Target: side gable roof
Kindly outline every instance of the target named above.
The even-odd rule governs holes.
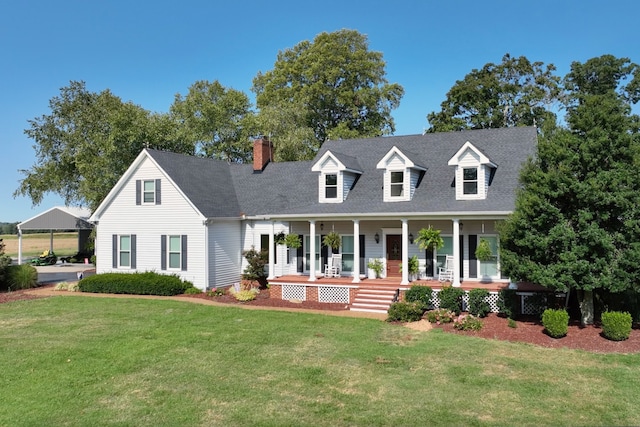
[[[18,224],[18,228],[22,230],[61,230],[84,229],[89,229],[93,228],[93,224],[89,223],[90,211],[85,208],[64,206],[56,206],[48,210]]]

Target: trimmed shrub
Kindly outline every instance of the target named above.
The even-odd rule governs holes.
[[[441,324],[442,323],[450,323],[455,319],[456,315],[455,313],[447,309],[439,309],[431,310],[426,313],[426,319],[431,323]]]
[[[81,292],[125,294],[146,295],[170,296],[183,294],[186,289],[194,287],[191,282],[184,281],[176,275],[166,275],[153,272],[146,272],[142,273],[104,273],[90,276],[84,278],[79,281],[79,288]]]
[[[473,289],[469,291],[469,305],[468,309],[469,313],[474,316],[481,317],[485,317],[490,311],[490,306],[487,298],[489,295],[489,291],[485,289]]]
[[[33,288],[37,287],[38,272],[37,272],[36,268],[29,264],[23,264],[21,265],[12,265],[7,267],[5,280],[6,280],[8,290],[13,291]]]
[[[243,289],[237,290],[232,287],[229,291],[232,296],[237,300],[243,302],[250,301],[254,300],[259,292],[260,292],[258,288]]]
[[[556,338],[560,338],[566,335],[568,331],[569,316],[566,310],[562,309],[546,309],[542,315],[542,323],[549,336]]]
[[[620,341],[628,339],[630,335],[632,327],[632,317],[630,313],[626,312],[608,311],[601,314],[602,328],[602,333],[607,339],[615,341]]]
[[[461,288],[450,286],[444,286],[438,294],[439,302],[440,300],[439,307],[452,311],[457,315],[461,314],[462,308],[462,300],[464,292]]]
[[[190,288],[185,289],[184,294],[189,295],[195,295],[203,293],[201,292],[203,291],[198,288],[194,287],[190,287]]]
[[[421,320],[424,310],[423,306],[421,302],[405,302],[401,301],[392,303],[388,311],[388,316],[386,320],[388,322],[398,321],[401,322],[412,322]]]
[[[60,282],[54,287],[54,291],[61,291],[78,292],[79,290],[79,286],[77,282]]]
[[[515,289],[501,289],[498,294],[497,307],[498,305],[499,314],[503,316],[508,318],[515,319],[520,315],[520,301]]]
[[[477,317],[472,315],[462,314],[454,320],[454,326],[453,324],[454,329],[458,330],[469,331],[479,331],[483,326],[482,321]]]
[[[431,306],[432,288],[428,286],[414,285],[410,287],[410,289],[406,291],[405,296],[405,302],[418,302],[422,303],[425,310]]]

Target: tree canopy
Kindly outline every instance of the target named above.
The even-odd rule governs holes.
[[[578,290],[584,323],[593,323],[593,291],[618,292],[638,286],[640,282],[640,167],[640,136],[637,116],[631,113],[631,101],[638,99],[638,67],[626,58],[619,59],[606,55],[582,63],[574,62],[565,80],[568,128],[558,129],[540,139],[536,157],[528,162],[521,175],[522,188],[517,197],[515,211],[501,229],[501,265],[504,272],[515,280],[528,281],[561,291]]]
[[[560,78],[554,75],[555,66],[550,64],[546,66],[541,62],[531,62],[524,56],[516,58],[506,54],[500,64],[487,63],[481,70],[474,69],[461,80],[457,81],[447,94],[441,105],[441,111],[428,113],[427,118],[430,125],[429,132],[444,132],[461,130],[536,125],[544,128],[546,121],[555,124],[556,116],[551,108],[561,100]]]
[[[249,138],[253,133],[254,120],[249,99],[243,92],[224,87],[218,82],[197,81],[190,87],[187,96],[176,95],[170,111],[177,122],[183,140],[193,145],[197,153],[206,157],[217,158],[233,162],[244,162],[250,160],[252,156],[252,146]]]
[[[153,114],[134,104],[123,102],[108,90],[97,93],[90,92],[83,81],[72,81],[69,86],[62,88],[59,96],[52,98],[49,103],[51,113],[29,120],[30,127],[24,132],[35,141],[36,163],[29,169],[20,171],[24,176],[14,195],[28,195],[35,204],[39,204],[46,192],[60,194],[68,205],[79,204],[95,209],[135,158],[145,146],[193,154],[193,147],[179,140],[175,127],[166,115]]]
[[[324,141],[330,139],[380,136],[394,132],[394,123],[390,110],[397,108],[404,93],[403,89],[398,83],[388,84],[382,52],[369,51],[367,37],[354,30],[341,30],[331,33],[321,33],[312,41],[303,41],[292,48],[279,52],[273,70],[258,73],[252,82],[257,105],[263,118],[261,132],[270,135],[274,141],[277,153],[280,137],[291,142],[297,139],[291,136],[299,128],[304,129],[302,143],[305,147],[301,151],[304,156],[311,147],[311,153],[315,153]],[[287,126],[271,127],[275,121],[272,116],[283,110],[294,110],[298,112]],[[309,130],[313,133],[313,140],[308,140]]]

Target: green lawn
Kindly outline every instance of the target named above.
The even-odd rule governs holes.
[[[375,320],[200,305],[176,301],[70,296],[0,304],[0,426],[373,426],[460,425],[640,425],[640,355],[600,355],[464,337],[438,331],[418,332]]]

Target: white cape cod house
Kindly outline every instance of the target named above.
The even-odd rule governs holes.
[[[418,280],[433,277],[447,255],[454,258],[453,285],[476,282],[508,283],[508,278],[501,275],[496,225],[513,211],[520,168],[535,151],[537,135],[535,127],[510,128],[332,141],[326,141],[312,161],[270,163],[271,145],[266,139],[254,141],[254,164],[238,164],[147,149],[143,150],[91,217],[97,228],[96,247],[97,273],[109,272],[154,271],[178,275],[202,289],[225,286],[238,282],[246,264],[242,252],[252,248],[269,250],[269,279],[273,284],[284,277],[312,287],[319,281],[325,281],[324,270],[333,251],[341,255],[340,280],[356,288],[364,282],[373,283],[366,265],[371,259],[380,259],[384,265],[383,276],[401,286],[409,284],[408,269],[399,269],[414,255],[418,255],[420,267]],[[445,246],[436,252],[420,250],[414,239],[418,231],[430,226],[441,231]],[[279,233],[300,235],[303,244],[298,250],[275,244],[274,236]],[[481,238],[489,241],[495,255],[489,262],[476,259],[475,250]],[[323,236],[332,231],[340,235],[341,247],[334,251],[322,245]]]

